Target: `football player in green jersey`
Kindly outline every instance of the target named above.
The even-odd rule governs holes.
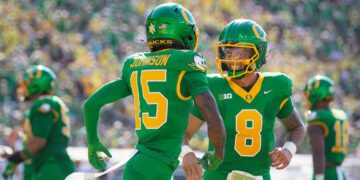
[[[311,144],[313,153],[313,158],[314,174],[313,179],[320,180],[328,180],[345,179],[345,175],[340,168],[340,166],[344,159],[347,151],[347,147],[349,138],[348,134],[349,128],[349,124],[347,116],[345,112],[339,109],[330,108],[330,104],[334,99],[334,83],[330,78],[320,75],[316,75],[308,80],[304,90],[304,93],[308,101],[308,106],[310,110],[306,113],[306,119],[308,123],[308,127],[307,129]]]
[[[29,124],[31,127],[31,134],[24,149],[15,153],[7,158],[8,163],[2,175],[6,179],[13,174],[16,165],[28,159],[31,159],[31,165],[33,169],[33,174],[32,179],[39,180],[46,180],[50,179],[55,180],[61,180],[74,171],[74,165],[66,151],[70,137],[68,111],[67,107],[59,97],[52,95],[53,90],[56,77],[52,70],[42,65],[35,65],[28,68],[24,74],[19,86],[20,92],[22,92],[25,100],[31,101],[32,103],[29,113]]]
[[[220,113],[223,118],[226,131],[226,141],[224,159],[222,164],[215,170],[205,170],[203,179],[208,180],[216,180],[235,179],[242,177],[266,179],[270,179],[269,171],[271,166],[282,169],[289,165],[291,158],[295,155],[296,148],[302,141],[305,133],[301,119],[294,107],[291,99],[292,91],[292,83],[288,76],[282,73],[256,72],[264,64],[267,50],[267,43],[266,34],[262,27],[252,20],[240,19],[231,22],[225,27],[220,36],[217,48],[217,54],[216,63],[219,75],[214,75],[208,76],[209,88],[214,95],[218,105]],[[189,151],[184,155],[182,164],[185,175],[190,179],[200,179],[202,175],[200,166],[196,164],[196,158],[194,154]],[[184,140],[185,145],[203,123],[203,117],[199,112],[197,108],[193,108]],[[285,126],[287,133],[286,142],[283,147],[275,147],[274,136],[274,125],[276,117],[280,119],[281,123]],[[213,148],[210,144],[209,149]]]
[[[213,96],[209,90],[205,72],[206,68],[204,59],[195,51],[198,40],[198,30],[194,18],[188,10],[176,3],[167,3],[156,7],[147,18],[146,25],[147,44],[150,48],[150,52],[140,52],[127,57],[124,62],[121,77],[103,86],[87,99],[84,105],[84,114],[87,137],[89,161],[94,168],[103,171],[106,167],[104,160],[97,153],[102,152],[111,157],[110,152],[101,144],[98,136],[97,127],[101,107],[130,95],[134,96],[135,114],[135,130],[139,139],[136,148],[138,152],[127,162],[123,176],[125,180],[134,179],[170,179],[179,162],[178,160],[185,131],[187,126],[189,114],[195,102],[208,124],[208,133],[215,150],[208,153],[206,157],[210,163],[205,165],[205,168],[216,168],[223,158],[223,150],[225,143],[225,130]]]

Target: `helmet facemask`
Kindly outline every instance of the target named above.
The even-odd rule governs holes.
[[[260,55],[257,49],[253,43],[248,43],[242,42],[234,44],[228,43],[229,44],[224,44],[220,42],[217,46],[216,64],[218,72],[223,76],[231,78],[242,78],[245,74],[254,72],[256,68],[256,61],[259,59]]]

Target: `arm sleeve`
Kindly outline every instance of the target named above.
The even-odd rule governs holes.
[[[194,97],[199,94],[209,90],[208,83],[206,75],[206,73],[198,71],[194,71],[196,72],[186,72],[184,76],[182,85],[184,85],[187,93],[183,93],[185,94],[189,94],[193,97]]]
[[[278,118],[280,119],[284,119],[290,116],[291,114],[294,110],[294,108],[291,96],[289,97],[284,99],[280,106],[280,110],[278,114],[277,115]]]
[[[105,105],[114,102],[131,94],[131,91],[124,79],[119,79],[106,84],[89,97],[84,104],[83,111],[84,109],[84,122],[87,134],[87,143],[94,143],[99,141],[97,127],[99,119],[100,109]]]
[[[31,130],[34,136],[37,137],[45,138],[46,140],[51,131],[53,122],[57,120],[55,116],[52,111],[50,111],[47,113],[43,113],[35,111],[34,112],[31,116],[31,121],[30,119],[31,125]]]

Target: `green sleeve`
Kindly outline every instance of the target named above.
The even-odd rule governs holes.
[[[40,137],[46,139],[50,133],[51,131],[53,122],[56,121],[55,116],[52,112],[53,111],[50,111],[46,113],[38,112],[37,110],[33,110],[32,114],[30,116],[31,128],[32,134],[36,137]]]
[[[100,109],[105,105],[114,102],[131,94],[131,91],[128,85],[124,79],[119,79],[106,84],[89,97],[84,104],[83,111],[84,109],[84,122],[86,130],[87,136],[87,140],[88,144],[99,142],[97,127],[99,119]]]
[[[191,72],[186,72],[183,79],[182,83],[185,87],[185,88],[186,93],[183,94],[188,94],[192,96],[193,97],[197,96],[199,94],[209,90],[207,78],[205,72],[198,71],[195,71]]]
[[[285,104],[282,106],[278,114],[277,115],[278,118],[280,119],[284,119],[288,117],[293,113],[294,109],[294,108],[291,96],[287,98],[289,100],[284,99],[284,101],[286,100]]]
[[[200,112],[198,109],[198,108],[195,104],[191,112],[191,114],[198,118],[200,120],[204,122],[205,121]]]

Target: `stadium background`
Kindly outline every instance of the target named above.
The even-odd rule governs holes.
[[[144,41],[146,40],[144,23],[147,15],[155,6],[168,1],[156,0],[79,0],[75,1],[57,0],[10,0],[0,2],[0,144],[19,148],[20,119],[24,110],[29,105],[19,104],[16,98],[17,81],[25,68],[32,64],[40,63],[53,69],[58,77],[56,94],[60,96],[70,108],[71,114],[72,139],[71,147],[86,147],[81,105],[87,97],[103,84],[120,76],[122,61],[126,56],[139,51],[147,51]],[[333,106],[345,109],[351,118],[350,156],[358,160],[360,156],[360,55],[360,2],[356,0],[333,0],[329,1],[319,0],[238,0],[197,0],[177,1],[193,13],[200,30],[199,52],[207,59],[208,73],[215,73],[215,43],[222,28],[230,21],[239,18],[253,19],[263,26],[268,35],[270,53],[267,62],[261,71],[281,71],[293,78],[294,88],[293,100],[300,113],[304,114],[302,90],[307,79],[316,74],[322,74],[330,77],[336,82],[336,102]],[[132,97],[105,107],[102,114],[102,120],[99,128],[103,143],[108,147],[117,148],[131,148],[137,142],[133,129],[133,112]],[[204,127],[192,142],[192,146],[203,151],[207,146],[206,132]],[[312,153],[307,138],[298,152],[304,154]],[[277,143],[283,144],[283,131],[281,125],[276,126]],[[355,166],[359,169],[359,164],[350,164],[349,167]],[[348,174],[357,174],[349,169]]]

